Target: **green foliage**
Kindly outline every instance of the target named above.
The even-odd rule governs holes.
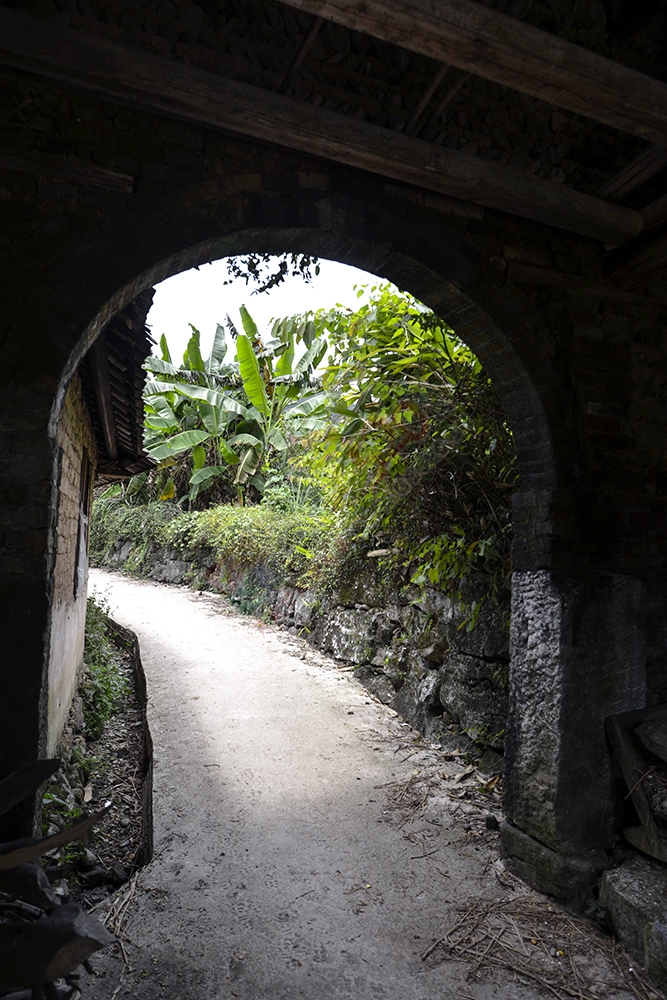
[[[241,308],[241,332],[226,318],[236,353],[231,361],[225,329],[219,325],[210,357],[203,360],[194,326],[181,368],[174,365],[165,338],[161,338],[161,357],[146,361],[146,445],[160,464],[151,493],[163,502],[145,505],[147,485],[138,476],[124,489],[114,488],[95,505],[91,541],[91,556],[99,561],[117,538],[135,541],[129,569],[141,572],[146,552],[156,545],[212,552],[220,564],[248,568],[261,562],[325,589],[338,587],[355,574],[369,572],[368,550],[378,553],[371,567],[390,589],[410,584],[439,587],[460,598],[461,581],[468,573],[485,574],[495,594],[508,576],[511,529],[510,500],[518,479],[512,436],[492,384],[475,356],[445,323],[409,296],[384,285],[373,288],[371,300],[355,312],[341,308],[278,320],[264,340],[245,306]],[[222,498],[229,502],[237,492],[263,497],[261,506],[241,512],[228,503],[182,516],[173,501],[197,495],[224,480],[230,492]],[[473,628],[481,605],[473,602],[466,627]],[[327,353],[327,368],[317,368]]]
[[[87,599],[86,627],[84,653],[84,670],[81,687],[86,735],[88,739],[98,739],[106,722],[120,707],[122,701],[128,694],[127,682],[118,668],[115,650],[108,637],[106,623],[107,613],[104,607],[96,602],[92,596]]]
[[[263,564],[281,577],[288,576],[302,584],[308,583],[312,565],[304,552],[320,551],[326,546],[329,533],[336,528],[332,513],[313,510],[305,507],[282,510],[269,505],[262,504],[250,507],[220,506],[182,516],[171,523],[165,533],[168,542],[175,547],[194,551],[206,549],[214,553],[216,560],[232,572],[251,569]]]
[[[441,320],[407,295],[394,293],[388,285],[377,287],[371,300],[354,313],[339,309],[310,316],[316,336],[328,339],[330,351],[322,388],[328,393],[331,425],[314,445],[311,470],[328,485],[330,501],[345,510],[350,523],[359,523],[364,541],[375,541],[391,551],[390,560],[408,571],[414,584],[438,586],[457,594],[461,578],[472,571],[488,573],[497,591],[508,574],[511,533],[510,499],[517,482],[516,458],[511,433],[493,387],[476,357]]]
[[[99,498],[94,502],[90,531],[90,557],[93,564],[103,563],[106,554],[114,545],[118,539],[125,539],[137,542],[139,547],[133,552],[133,565],[126,568],[141,570],[142,555],[153,546],[165,545],[165,529],[168,523],[180,515],[181,511],[175,504],[155,501],[146,505],[134,505],[126,503],[119,497]]]
[[[263,493],[267,463],[271,455],[288,450],[290,431],[314,427],[318,414],[323,414],[323,397],[313,373],[326,349],[325,341],[313,341],[308,325],[283,320],[275,324],[268,339],[263,341],[246,307],[240,306],[243,333],[228,319],[228,326],[236,346],[235,361],[225,364],[227,344],[223,327],[218,326],[211,355],[206,362],[201,358],[199,332],[193,326],[182,369],[173,365],[165,337],[161,338],[162,358],[147,358],[144,368],[160,378],[148,378],[145,387],[145,448],[164,471],[185,464],[188,468],[188,498],[191,502],[222,477],[232,482],[242,500],[249,485]],[[175,475],[160,481],[160,499],[173,499],[179,490]],[[295,362],[297,345],[304,345],[301,357]]]

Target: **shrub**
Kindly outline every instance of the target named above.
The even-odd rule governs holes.
[[[107,720],[118,711],[123,700],[129,692],[127,682],[120,671],[116,660],[117,654],[107,635],[107,610],[91,596],[87,602],[86,629],[84,651],[84,672],[82,678],[81,688],[86,735],[88,739],[98,739]]]

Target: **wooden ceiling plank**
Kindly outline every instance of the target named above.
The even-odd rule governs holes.
[[[93,163],[82,161],[73,161],[60,157],[29,153],[20,155],[14,152],[0,150],[0,170],[37,175],[45,179],[62,181],[79,185],[101,187],[107,190],[128,194],[132,194],[134,187],[134,180],[132,176],[100,167]]]
[[[457,198],[617,245],[638,236],[644,222],[639,213],[500,165],[430,143],[213,74],[188,67],[7,8],[0,8],[0,64],[38,74],[101,99],[216,129],[231,131]]]
[[[663,231],[659,231],[651,237],[637,241],[637,245],[619,249],[609,255],[605,276],[607,282],[624,289],[633,290],[650,283],[663,283],[667,274],[667,234]]]
[[[451,85],[441,99],[429,118],[429,122],[434,122],[438,120],[443,112],[463,86],[470,78],[471,73],[460,73],[457,78]],[[417,131],[421,132],[424,126]]]
[[[667,148],[663,146],[652,144],[631,161],[627,166],[598,189],[596,196],[607,200],[618,201],[650,179],[667,166]]]
[[[441,64],[413,110],[406,126],[405,131],[407,135],[415,135],[419,130],[416,126],[423,112],[427,106],[444,77],[449,68],[448,64]]]
[[[667,145],[667,84],[570,42],[471,0],[339,0],[283,0],[287,5],[406,48],[600,122],[661,145]]]
[[[312,45],[316,38],[323,23],[322,17],[315,17],[306,35],[291,64],[287,70],[279,86],[276,88],[278,93],[287,94],[292,83]]]
[[[649,230],[667,222],[667,193],[641,210],[641,214],[644,221],[643,230]]]

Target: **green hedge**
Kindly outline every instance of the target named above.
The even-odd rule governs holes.
[[[141,506],[132,506],[112,501],[96,501],[93,511],[90,548],[93,564],[104,564],[109,551],[120,543],[131,541],[135,546],[126,568],[131,572],[140,572],[149,551],[164,547],[185,553],[194,558],[210,555],[229,570],[244,570],[263,565],[303,586],[311,584],[323,567],[331,562],[331,552],[340,531],[334,514],[306,507],[285,511],[265,505],[246,507],[223,505],[198,512],[182,513],[175,504],[163,501]]]

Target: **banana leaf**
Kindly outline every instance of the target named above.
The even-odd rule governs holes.
[[[226,339],[224,327],[218,323],[216,330],[210,356],[207,365],[207,370],[214,373],[219,372],[227,352],[228,347]]]
[[[245,433],[238,433],[228,440],[229,445],[248,445],[255,448],[261,446],[261,440],[252,434],[244,432]]]
[[[293,338],[288,341],[286,350],[280,356],[275,366],[275,375],[279,377],[292,374],[294,361],[295,347]]]
[[[206,429],[214,436],[219,436],[233,417],[227,410],[209,403],[200,402],[198,406],[198,412]]]
[[[201,354],[200,347],[200,332],[190,323],[192,333],[183,357],[184,366],[192,371],[205,372],[206,370]]]
[[[268,443],[277,451],[285,451],[288,447],[288,443],[280,428],[274,426],[269,433],[268,438]]]
[[[238,484],[242,484],[256,473],[260,463],[261,457],[258,449],[250,447],[244,454],[238,466],[235,481]]]
[[[202,445],[196,445],[192,452],[193,468],[195,471],[204,467],[206,463],[206,451]]]
[[[246,335],[254,340],[258,339],[258,330],[256,325],[244,304],[239,307],[242,323]]]
[[[144,370],[158,373],[174,375],[179,374],[179,369],[169,362],[153,356],[149,356],[145,361],[143,365]]]
[[[246,394],[250,402],[264,415],[268,415],[270,411],[270,406],[265,387],[260,371],[257,359],[248,336],[244,334],[239,334],[236,343],[241,376]]]
[[[175,495],[175,484],[173,479],[169,478],[161,494],[159,500],[164,501],[174,499]]]
[[[160,347],[162,360],[168,363],[172,361],[168,345],[164,332],[160,337],[159,343]]]
[[[208,481],[213,478],[228,471],[228,466],[208,466],[193,473],[190,479],[190,486],[197,486]],[[238,457],[236,456],[238,462]]]
[[[147,445],[147,450],[152,458],[157,461],[174,456],[197,446],[207,440],[210,436],[207,431],[197,430],[188,430],[175,435],[162,443],[150,448]]]

